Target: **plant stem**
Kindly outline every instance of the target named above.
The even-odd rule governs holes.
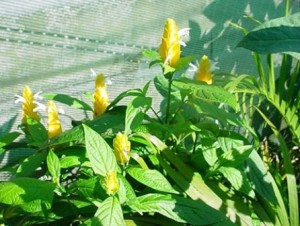
[[[169,119],[170,111],[171,99],[171,95],[172,81],[173,73],[168,73],[166,77],[168,77],[168,92],[167,101],[166,114],[165,123],[168,123]]]
[[[285,16],[288,16],[289,15],[290,5],[290,0],[285,0]]]

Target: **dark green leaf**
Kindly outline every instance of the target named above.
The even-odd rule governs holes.
[[[144,92],[140,89],[129,89],[131,90],[127,90],[118,95],[110,104],[108,108],[110,108],[114,106],[119,102],[126,97],[135,96],[141,96],[145,95],[143,94]]]
[[[114,197],[109,197],[102,202],[98,208],[98,209],[92,222],[92,226],[97,226],[101,225],[106,226],[125,226],[125,223],[123,217],[122,209],[118,199],[116,196],[112,196]]]
[[[277,204],[277,200],[272,185],[272,179],[265,167],[263,162],[260,157],[256,151],[254,151],[250,154],[249,159],[246,160],[246,172],[249,179],[252,184],[253,189],[263,198],[275,204]]]
[[[65,94],[59,94],[49,93],[45,93],[44,92],[43,97],[50,100],[54,100],[67,105],[74,108],[81,109],[88,111],[93,111],[93,110],[89,105],[82,101],[78,99]]]
[[[117,165],[115,157],[111,148],[106,142],[99,134],[89,127],[85,125],[83,125],[85,137],[85,141],[87,156],[89,159],[91,163],[93,169],[95,173],[105,177],[107,173],[112,171],[116,171],[117,167]]]
[[[55,184],[49,182],[43,181],[38,180],[33,178],[17,178],[10,181],[0,183],[0,202],[5,204],[12,205],[19,205],[24,211],[31,212],[36,212],[40,211],[44,208],[50,209],[52,203],[55,186]]]
[[[41,164],[46,158],[46,152],[36,152],[24,160],[19,166],[16,173],[16,177],[26,177],[31,175]]]
[[[132,177],[141,183],[153,189],[160,191],[177,194],[178,193],[171,185],[168,181],[159,171],[155,170],[145,169],[134,167],[129,167],[127,171]]]
[[[35,146],[40,147],[44,145],[48,142],[48,133],[46,129],[41,122],[38,121],[30,118],[28,118],[27,121],[27,126],[29,133],[29,138],[28,136],[29,142],[30,144]]]
[[[141,212],[155,212],[165,216],[178,222],[186,223],[190,224],[199,225],[207,225],[219,223],[219,225],[234,225],[220,212],[207,205],[199,200],[193,200],[173,195],[152,194],[148,194],[137,198],[140,204],[139,208]]]
[[[245,36],[243,40],[238,44],[239,47],[243,47],[256,52],[263,54],[283,52],[300,52],[300,13],[296,13],[296,14],[289,16],[279,18],[268,21],[259,26]]]
[[[241,170],[236,168],[230,167],[220,167],[218,170],[219,172],[223,174],[223,175],[231,184],[235,189],[246,194],[247,195],[253,198],[254,198],[255,195],[251,187],[247,177],[245,173]]]
[[[0,138],[0,148],[1,148],[9,144],[14,141],[18,136],[19,138],[20,133],[16,132],[10,132],[12,133],[8,133],[4,135],[4,136]]]

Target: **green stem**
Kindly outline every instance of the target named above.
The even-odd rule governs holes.
[[[275,91],[275,80],[274,65],[273,58],[271,54],[268,54],[267,58],[268,62],[268,70],[269,74],[268,72],[269,78],[269,91],[272,93],[276,92]]]
[[[167,74],[168,80],[168,92],[167,101],[166,114],[165,123],[168,123],[169,122],[170,112],[171,99],[171,95],[172,81],[173,73],[169,73]]]
[[[253,55],[254,53],[254,58],[256,63],[259,76],[261,83],[262,88],[261,86],[261,88],[264,93],[266,93],[267,89],[266,91],[266,81],[263,65],[262,61],[259,54],[258,54],[254,52]]]
[[[285,0],[285,16],[288,16],[289,15],[290,5],[290,0]]]

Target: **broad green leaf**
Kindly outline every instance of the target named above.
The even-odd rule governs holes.
[[[137,197],[140,204],[139,208],[141,212],[155,212],[174,220],[178,222],[186,223],[196,225],[207,225],[219,223],[219,225],[234,225],[220,212],[207,205],[203,202],[199,200],[194,200],[185,198],[178,196],[172,195],[152,194],[148,194],[143,196]]]
[[[221,167],[217,170],[221,173],[222,173],[224,177],[228,180],[235,189],[246,194],[247,195],[253,198],[254,198],[255,195],[250,185],[247,177],[245,173],[241,170],[237,168],[231,167]]]
[[[95,173],[105,177],[107,173],[112,171],[116,171],[117,167],[117,165],[115,157],[111,148],[106,142],[99,134],[89,127],[85,125],[83,125],[85,137],[85,141],[87,156],[89,159],[91,163],[93,169]]]
[[[37,152],[33,154],[24,160],[19,166],[16,173],[16,177],[27,177],[31,175],[41,164],[46,158],[46,152],[42,151],[41,152]]]
[[[243,47],[256,52],[263,54],[283,52],[300,52],[300,12],[292,15],[279,18],[268,21],[259,26],[245,36],[242,41],[238,45],[239,47]]]
[[[138,97],[133,98],[128,104],[126,112],[125,121],[125,129],[124,133],[127,134],[128,134],[136,128],[141,124],[144,118],[144,113],[150,108],[152,103],[152,99],[148,97],[136,96]]]
[[[60,161],[56,154],[51,150],[48,153],[46,161],[47,163],[48,170],[49,172],[52,177],[52,181],[55,183],[59,183],[60,173],[61,168],[60,165]]]
[[[178,87],[181,90],[186,93],[189,93],[193,95],[193,97],[204,100],[210,102],[224,103],[230,106],[234,109],[238,108],[237,107],[237,102],[234,96],[226,90],[219,86],[209,85],[205,84],[185,78],[181,78],[180,80],[174,80],[173,82],[174,86]]]
[[[129,175],[141,183],[153,189],[160,191],[172,193],[176,194],[178,193],[171,185],[168,181],[159,171],[155,170],[145,169],[134,167],[130,167],[127,171]]]
[[[10,132],[12,133],[8,133],[1,137],[0,140],[0,148],[1,148],[9,144],[14,141],[18,136],[19,138],[20,133],[16,132]]]
[[[98,209],[92,221],[92,226],[97,226],[101,225],[106,226],[125,226],[125,224],[124,220],[121,206],[117,197],[115,196],[111,196],[104,200],[98,207]]]
[[[93,129],[99,133],[104,133],[108,130],[114,133],[116,133],[124,129],[124,115],[123,113],[115,112],[109,112],[91,121],[86,122],[85,124]],[[50,138],[49,146],[57,145],[76,141],[83,142],[84,140],[84,134],[82,125],[76,127],[69,130],[65,131],[61,134],[51,139]]]
[[[127,90],[118,95],[110,104],[108,108],[110,108],[114,106],[119,102],[126,97],[135,96],[142,96],[144,95],[142,90],[140,89],[129,89],[131,90]]]
[[[16,178],[10,181],[0,183],[0,202],[6,204],[15,206],[16,205],[20,206],[24,211],[29,212],[36,212],[40,211],[45,208],[50,210],[52,202],[55,186],[55,184],[46,181],[42,181],[32,178]]]
[[[61,168],[67,169],[65,168],[70,168],[78,166],[81,166],[79,165],[83,162],[81,161],[82,157],[80,156],[68,156],[64,157],[60,160],[60,164]]]
[[[120,175],[118,175],[118,176],[120,183],[122,183],[125,188],[126,192],[126,197],[128,201],[132,201],[132,200],[136,199],[136,195],[134,190],[131,185],[126,179],[124,176]]]
[[[65,94],[59,94],[49,93],[45,93],[44,92],[43,97],[49,100],[54,100],[58,102],[62,103],[74,108],[81,109],[88,111],[93,111],[93,110],[89,105],[82,101],[78,99]]]
[[[272,186],[272,179],[264,165],[264,164],[260,157],[256,151],[252,151],[249,157],[245,162],[246,164],[245,166],[247,175],[249,179],[253,189],[263,198],[274,204],[277,204],[277,200]]]
[[[30,134],[28,138],[30,144],[35,146],[40,147],[44,145],[48,142],[48,133],[46,129],[41,122],[38,121],[30,118],[28,118],[27,121],[27,126],[29,133]]]

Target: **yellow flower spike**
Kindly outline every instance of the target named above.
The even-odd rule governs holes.
[[[109,104],[108,99],[108,95],[105,80],[105,78],[103,74],[99,74],[96,79],[95,83],[94,102],[94,118],[95,118],[103,114],[106,110]]]
[[[105,186],[106,192],[108,195],[112,195],[116,193],[119,189],[119,182],[117,177],[117,173],[115,171],[111,171],[106,174],[105,181]]]
[[[205,55],[201,58],[199,68],[195,76],[197,81],[202,81],[207,83],[208,84],[212,84],[212,76],[210,63],[209,58]]]
[[[40,117],[35,110],[37,106],[35,103],[35,99],[33,94],[29,86],[25,86],[23,91],[22,102],[22,122],[23,124],[27,124],[27,118],[29,117],[38,121],[40,121]]]
[[[119,132],[113,140],[114,153],[119,164],[124,165],[130,160],[131,143],[130,142],[128,139],[128,136]]]
[[[60,134],[61,132],[62,134],[62,129],[60,121],[58,117],[58,112],[55,103],[52,101],[48,101],[48,137],[51,138]]]
[[[180,57],[181,48],[180,47],[180,38],[178,30],[178,28],[175,21],[174,20],[169,18],[166,22],[164,27],[164,31],[161,42],[159,52],[161,58],[164,63],[164,64],[168,65],[172,67],[176,67],[176,65]]]

